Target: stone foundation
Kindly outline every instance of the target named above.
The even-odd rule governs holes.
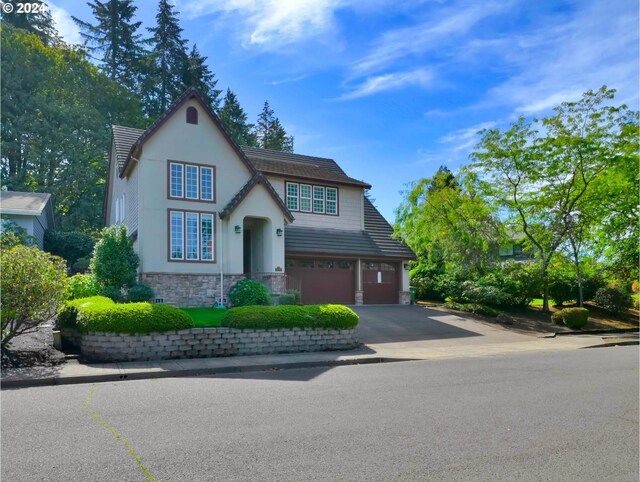
[[[410,291],[400,291],[399,294],[399,304],[404,305],[409,305],[411,300],[411,298]]]
[[[346,330],[334,330],[301,328],[268,330],[238,329],[216,327],[214,328],[198,328],[145,335],[136,335],[101,333],[92,332],[84,334],[71,329],[64,329],[62,335],[65,342],[76,346],[85,357],[97,361],[140,361],[170,359],[215,357],[226,356],[325,351],[353,349],[359,346],[354,329]]]
[[[355,291],[355,305],[360,306],[364,304],[364,302],[363,295],[364,295],[363,291]]]
[[[150,286],[154,291],[154,299],[162,299],[162,303],[183,307],[211,307],[220,303],[220,274],[185,274],[163,273],[141,273],[140,281]],[[244,275],[228,275],[224,274],[224,295],[223,304],[227,304],[229,288],[238,281],[244,278]]]

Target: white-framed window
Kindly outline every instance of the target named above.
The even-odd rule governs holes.
[[[313,186],[313,213],[325,213],[325,188],[321,186]]]
[[[337,188],[326,187],[326,213],[336,215],[338,212],[337,204],[338,200]]]
[[[213,168],[209,167],[200,167],[200,183],[201,187],[200,191],[202,200],[213,201],[214,197],[214,173]]]
[[[183,172],[184,168],[183,164],[171,162],[170,165],[170,197],[181,198],[183,197]]]
[[[187,164],[185,167],[185,184],[186,198],[188,199],[197,200],[199,197],[198,174],[198,166],[191,165]]]
[[[206,166],[198,164],[169,161],[169,188],[168,197],[193,201],[200,201],[215,202],[215,166]]]
[[[170,211],[170,251],[169,256],[171,260],[184,260],[184,230],[183,226],[184,218],[184,213],[181,211]]]
[[[300,211],[305,212],[312,212],[312,186],[305,184],[300,184]]]
[[[305,184],[286,181],[285,186],[286,204],[289,210],[311,213],[320,214],[338,215],[338,188],[325,186]]]
[[[206,261],[210,262],[214,261],[214,253],[215,215],[210,213],[176,210],[169,210],[169,261]]]
[[[286,182],[286,203],[289,210],[297,211],[299,208],[299,200],[298,196],[299,186],[297,183],[292,183]]]

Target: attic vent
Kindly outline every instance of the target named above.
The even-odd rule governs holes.
[[[187,108],[186,113],[186,122],[190,124],[198,124],[198,112],[196,108],[191,106]]]

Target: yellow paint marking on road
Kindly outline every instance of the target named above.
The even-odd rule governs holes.
[[[131,456],[136,462],[141,470],[149,480],[157,482],[159,479],[154,478],[147,468],[143,464],[141,460],[135,452],[130,444],[108,424],[100,418],[97,412],[92,409],[89,405],[90,400],[96,387],[95,383],[91,387],[83,404],[83,406],[91,415],[93,419],[107,429],[115,438],[119,442],[128,450]]]

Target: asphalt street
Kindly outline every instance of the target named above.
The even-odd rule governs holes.
[[[1,477],[3,481],[302,481],[487,480],[638,481],[639,390],[638,346],[454,360],[424,361],[248,373],[223,376],[151,380],[4,390],[1,394]]]

